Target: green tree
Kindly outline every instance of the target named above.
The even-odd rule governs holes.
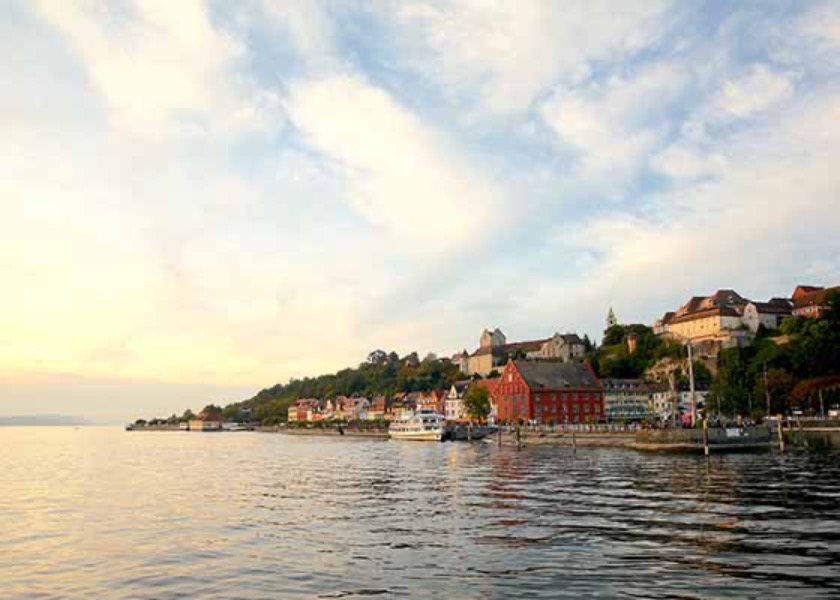
[[[463,401],[465,410],[472,420],[482,422],[490,413],[491,408],[490,404],[489,393],[487,389],[478,385],[471,385],[466,394]]]
[[[747,387],[747,362],[744,349],[736,347],[722,350],[719,357],[719,370],[718,377],[713,384],[710,390],[710,408],[714,411],[726,414],[736,413],[741,414],[747,414],[749,405],[749,397]]]
[[[791,395],[794,385],[793,377],[784,369],[776,368],[770,368],[767,372],[767,383],[766,390],[769,391],[770,401],[770,408],[771,414],[785,414],[790,408],[790,401]],[[766,405],[766,399],[764,377],[763,371],[759,376],[756,377],[754,389],[754,397],[763,409]]]

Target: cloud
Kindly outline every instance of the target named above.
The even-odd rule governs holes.
[[[539,105],[540,116],[562,142],[571,146],[577,153],[577,167],[573,173],[584,185],[619,192],[637,176],[646,163],[648,157],[674,125],[671,121],[671,108],[686,91],[689,80],[685,72],[669,62],[659,61],[629,75],[608,77],[604,80],[587,81],[575,86],[563,86],[558,88]]]
[[[613,304],[631,320],[651,321],[660,312],[678,305],[686,297],[729,286],[757,299],[783,294],[809,272],[808,265],[821,264],[821,278],[840,279],[838,267],[825,269],[825,258],[840,252],[840,244],[832,234],[840,225],[840,215],[836,203],[838,184],[833,157],[840,148],[840,96],[825,96],[817,100],[802,100],[791,107],[773,129],[763,129],[724,140],[718,149],[722,157],[715,180],[681,184],[680,188],[651,199],[643,215],[617,214],[595,216],[569,241],[567,231],[561,236],[576,252],[593,251],[599,256],[586,275],[570,286],[548,282],[532,292],[533,310],[538,314],[546,304],[557,310],[587,303]]]
[[[412,64],[447,88],[456,90],[467,98],[478,97],[482,109],[499,115],[527,110],[536,97],[559,79],[568,83],[587,75],[594,62],[618,60],[655,42],[661,30],[669,2],[620,3],[596,1],[572,5],[538,1],[514,3],[505,1],[485,2],[466,0],[455,2],[427,2],[402,5],[395,20],[405,28],[403,42],[416,57]]]
[[[261,94],[249,93],[247,82],[237,78],[235,71],[246,51],[241,42],[212,25],[203,2],[196,0],[162,2],[139,0],[129,5],[90,3],[69,0],[65,2],[37,2],[39,12],[61,35],[82,60],[90,75],[93,84],[107,104],[111,122],[117,129],[144,138],[164,138],[173,133],[190,138],[264,128],[275,117],[276,97],[269,91]]]
[[[481,176],[442,134],[413,114],[388,93],[357,76],[347,74],[294,83],[285,106],[292,121],[307,144],[335,164],[335,172],[346,185],[346,195],[354,208],[375,233],[386,240],[389,248],[402,256],[431,258],[466,248],[492,233],[501,198],[491,179]]]
[[[769,109],[791,98],[794,93],[794,84],[791,78],[783,74],[772,71],[767,65],[760,64],[752,66],[741,78],[727,81],[723,86],[718,103],[719,109],[729,115],[739,118],[745,118],[753,116]]]

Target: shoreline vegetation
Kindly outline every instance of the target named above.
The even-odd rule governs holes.
[[[760,327],[749,345],[718,349],[714,356],[695,353],[693,361],[688,359],[686,347],[678,341],[655,333],[652,327],[639,324],[610,324],[598,347],[584,335],[586,353],[582,358],[600,379],[634,379],[646,382],[670,382],[671,390],[684,389],[692,370],[695,382],[704,391],[704,405],[698,407],[711,424],[758,423],[776,423],[780,417],[786,422],[831,415],[840,403],[840,295],[831,296],[827,313],[819,318],[789,317],[775,331]],[[377,420],[319,421],[315,419],[287,423],[290,408],[301,399],[317,399],[322,402],[340,398],[369,398],[371,413],[375,399],[402,397],[414,393],[446,393],[454,384],[499,378],[498,369],[484,377],[464,375],[455,360],[428,353],[422,360],[416,351],[403,356],[376,349],[357,368],[347,368],[332,374],[296,379],[264,389],[251,398],[221,406],[209,404],[196,416],[189,408],[181,415],[137,421],[130,427],[152,431],[183,430],[196,421],[211,421],[223,430],[227,426],[257,431],[282,431],[291,435],[340,435],[338,427],[348,436],[386,437],[388,424],[379,408]],[[523,439],[533,444],[566,444],[566,437],[543,432],[535,436],[525,432]],[[664,424],[651,415],[636,424],[659,430]],[[629,425],[632,421],[612,420],[605,425]],[[475,422],[481,422],[487,413],[469,416]],[[603,439],[604,445],[617,445],[614,437]],[[831,426],[826,422],[812,424],[810,428]],[[524,356],[510,355],[507,360],[522,360]],[[578,434],[584,445],[590,439]],[[582,424],[595,425],[589,418]],[[516,423],[496,423],[511,427]]]

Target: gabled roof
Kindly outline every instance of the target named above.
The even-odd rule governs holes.
[[[793,299],[795,300],[802,296],[814,293],[824,289],[823,287],[817,286],[798,285],[795,289],[792,295]]]
[[[766,303],[760,302],[752,302],[751,304],[755,306],[757,312],[767,314],[778,314],[787,315],[791,314],[793,304],[790,300],[775,298]]]
[[[840,292],[840,286],[832,287],[833,288],[822,289],[797,297],[794,301],[794,308],[798,309],[810,306],[824,306],[827,302],[829,295],[835,292]]]
[[[601,389],[601,385],[590,368],[583,363],[573,362],[560,363],[552,362],[512,361],[514,365],[530,388],[535,391],[544,390],[555,390],[588,388]]]
[[[482,388],[487,389],[488,393],[492,394],[496,388],[501,379],[499,378],[495,378],[493,379],[483,379],[472,382],[472,384]]]

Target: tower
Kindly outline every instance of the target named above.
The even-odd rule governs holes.
[[[618,324],[618,322],[612,307],[610,307],[607,317],[606,324],[606,328],[609,329],[614,326]]]

